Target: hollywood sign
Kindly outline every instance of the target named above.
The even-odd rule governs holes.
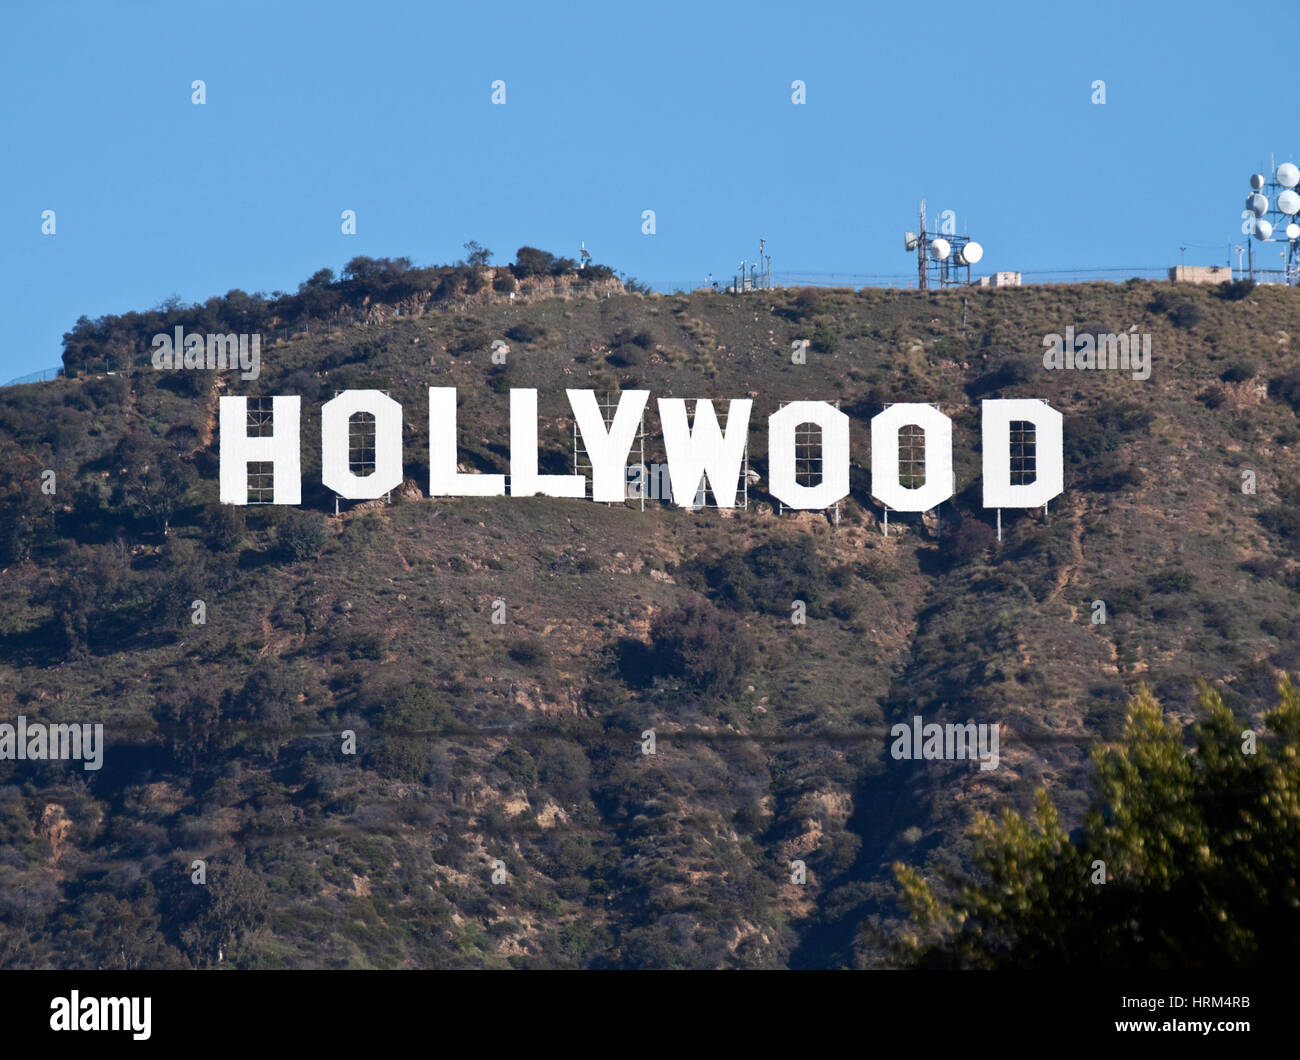
[[[1062,415],[1038,399],[999,399],[982,401],[982,457],[983,503],[986,508],[1028,509],[1042,507],[1063,490]],[[381,391],[371,389],[343,391],[321,407],[322,483],[344,499],[378,499],[400,485],[403,478],[402,407]],[[888,508],[902,512],[928,512],[953,495],[952,420],[925,402],[892,404],[871,420],[871,494]],[[849,495],[850,418],[825,401],[795,401],[768,416],[769,493],[788,508],[820,511]],[[660,398],[657,402],[674,504],[692,507],[704,475],[718,507],[734,508],[748,436],[752,400],[730,399],[724,431],[719,425],[712,400],[698,399],[691,423],[684,398]],[[247,505],[249,463],[273,465],[273,504],[298,505],[301,501],[299,396],[273,396],[271,434],[248,436],[246,397],[222,396],[219,407],[221,503]],[[608,426],[593,390],[568,389],[566,393],[591,466],[591,499],[602,503],[626,500],[628,458],[649,400],[648,390],[624,390]],[[506,475],[460,472],[457,459],[457,394],[454,386],[429,388],[429,495],[433,497],[477,497],[506,495]],[[512,388],[509,393],[509,493],[514,496],[587,497],[585,474],[538,474],[537,390]],[[797,482],[796,429],[809,423],[820,428],[822,478],[815,486]],[[900,483],[900,429],[917,426],[924,435],[925,483],[914,488]],[[350,467],[349,423],[360,412],[374,417],[374,471],[359,476]],[[1034,429],[1035,456],[1032,482],[1012,482],[1012,427],[1023,422]]]

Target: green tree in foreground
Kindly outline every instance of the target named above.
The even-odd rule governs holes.
[[[1291,966],[1300,947],[1300,695],[1285,677],[1279,684],[1279,705],[1265,718],[1266,732],[1253,733],[1236,721],[1219,694],[1202,683],[1199,700],[1207,718],[1194,730],[1194,748],[1185,747],[1179,727],[1166,722],[1154,697],[1145,689],[1131,702],[1121,745],[1094,752],[1100,796],[1077,835],[1067,835],[1047,791],[1038,791],[1035,811],[1028,820],[1009,810],[998,820],[982,814],[974,827],[976,877],[928,881],[915,869],[897,862],[893,867],[912,922],[896,944],[899,961],[921,967],[996,968],[1195,969]]]

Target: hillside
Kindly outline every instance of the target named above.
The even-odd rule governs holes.
[[[1145,683],[1177,718],[1194,717],[1198,675],[1218,684],[1230,706],[1269,700],[1277,670],[1299,670],[1300,556],[1299,291],[1145,283],[932,291],[803,289],[645,297],[617,283],[537,282],[514,297],[490,275],[427,298],[338,302],[264,328],[260,373],[152,370],[147,347],[83,328],[69,378],[0,391],[0,720],[103,722],[108,751],[98,772],[64,762],[0,761],[0,967],[480,967],[819,967],[876,963],[899,912],[889,864],[963,863],[973,810],[1027,805],[1045,783],[1068,813],[1081,814],[1090,746],[1115,737],[1126,699]],[[754,398],[748,456],[759,477],[745,512],[538,498],[428,499],[427,386],[459,388],[460,459],[468,469],[508,472],[508,389],[539,389],[543,473],[572,470],[566,387],[648,388],[646,461],[664,460],[654,397]],[[216,398],[221,394],[303,396],[303,510],[217,505]],[[1066,491],[1045,512],[1004,513],[1001,545],[980,502],[980,399],[1041,397],[1065,415]],[[870,418],[891,401],[933,401],[953,420],[957,495],[934,521],[893,513],[886,538],[869,491]],[[797,399],[833,400],[852,417],[852,492],[837,527],[821,513],[778,513],[767,490],[766,416]],[[404,406],[405,484],[389,504],[334,505],[320,482],[319,405],[339,390],[382,387]],[[1000,721],[1001,766],[891,760],[888,727],[918,714],[928,721]],[[1043,335],[1149,332],[1154,370],[1146,382],[1122,372],[1044,370]],[[207,330],[200,312],[171,306],[141,325]],[[791,342],[810,339],[807,364],[791,363]],[[791,860],[806,861],[807,884],[790,883]],[[807,602],[807,624],[791,624],[792,600]],[[490,359],[494,339],[510,344],[505,366]],[[207,862],[208,884],[190,883],[195,859]],[[655,730],[657,754],[641,754],[643,730]],[[356,755],[342,753],[342,731],[356,732]],[[56,472],[57,492],[41,493],[43,470]]]

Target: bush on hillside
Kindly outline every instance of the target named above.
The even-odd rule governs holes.
[[[721,611],[704,598],[694,598],[672,611],[659,615],[652,625],[651,634],[654,647],[666,672],[684,679],[688,684],[702,691],[724,695],[733,692],[752,656],[752,649],[741,622],[732,614]]]
[[[293,562],[318,557],[327,539],[327,530],[324,517],[321,513],[306,509],[296,508],[289,511],[277,529],[277,539],[282,555]]]

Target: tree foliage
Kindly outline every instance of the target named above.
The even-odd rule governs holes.
[[[690,685],[703,691],[725,695],[733,692],[752,657],[752,648],[736,615],[720,610],[703,597],[687,600],[681,607],[656,617],[651,632],[655,648],[667,672],[682,678]]]
[[[119,476],[113,498],[115,504],[129,511],[139,519],[151,521],[157,530],[167,535],[170,529],[170,523],[184,496],[199,477],[189,456],[151,436],[136,431],[124,436],[114,455],[114,462],[119,466]]]
[[[1094,752],[1099,797],[1078,834],[1069,835],[1048,793],[1040,789],[1030,818],[1006,810],[999,821],[983,814],[974,826],[976,875],[928,880],[915,868],[899,863],[893,867],[912,923],[899,942],[897,956],[907,963],[928,967],[1164,969],[1272,967],[1292,962],[1300,939],[1300,696],[1289,680],[1281,680],[1278,707],[1264,718],[1268,733],[1258,732],[1251,754],[1248,727],[1236,720],[1219,693],[1202,683],[1198,701],[1207,718],[1195,729],[1192,748],[1145,688],[1131,703],[1120,745]]]
[[[277,531],[277,538],[283,554],[288,560],[299,561],[317,557],[324,546],[328,536],[324,517],[318,512],[308,509],[292,509],[285,516]]]

